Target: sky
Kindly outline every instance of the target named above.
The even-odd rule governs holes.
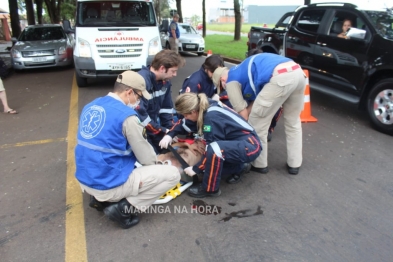
[[[190,17],[194,15],[202,16],[202,0],[182,0],[182,9],[184,17]],[[272,1],[268,0],[244,0],[243,6],[250,5],[302,5],[304,2],[304,0],[276,0]],[[393,6],[393,0],[346,0],[339,1],[321,0],[311,0],[311,3],[330,2],[346,2],[353,3],[357,5],[371,4],[374,6],[378,6],[382,7],[387,3],[390,7]],[[205,0],[207,12],[210,7],[218,7],[221,2],[227,2],[226,6],[227,5],[233,6],[233,0]],[[8,0],[0,0],[0,7],[8,12],[9,10]],[[172,9],[176,7],[175,0],[170,0],[172,1],[171,5]]]
[[[196,14],[202,18],[202,0],[182,0],[182,7],[183,17],[190,17]],[[343,0],[339,1],[323,0],[311,0],[311,3],[334,2],[346,2],[355,4],[359,6],[370,5],[377,7],[384,7],[387,3],[391,8],[393,5],[393,0]],[[278,5],[293,5],[295,6],[304,4],[304,0],[273,0],[275,1],[267,0],[244,0],[243,6],[252,5],[267,5],[271,6]],[[208,13],[209,8],[213,7],[217,7],[221,5],[228,6],[233,6],[233,0],[205,0],[206,6],[206,12]],[[175,0],[172,0],[171,7],[176,9],[176,4]]]

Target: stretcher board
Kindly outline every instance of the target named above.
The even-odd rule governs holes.
[[[186,182],[180,181],[175,187],[169,190],[152,204],[163,204],[167,203],[173,199],[177,197],[194,183],[192,182]]]

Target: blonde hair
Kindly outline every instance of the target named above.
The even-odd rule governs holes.
[[[198,135],[202,136],[203,132],[203,116],[204,112],[208,109],[209,105],[209,102],[207,96],[203,93],[198,94],[194,93],[184,93],[180,95],[176,98],[175,104],[175,108],[178,113],[183,115],[185,114],[189,114],[194,110],[198,111],[198,117],[197,121]]]

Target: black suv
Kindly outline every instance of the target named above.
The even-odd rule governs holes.
[[[346,3],[321,3],[298,7],[293,14],[292,18],[285,29],[279,33],[266,34],[257,46],[266,52],[280,52],[299,63],[304,69],[308,69],[310,73],[310,85],[312,89],[337,97],[366,108],[372,124],[379,131],[393,135],[393,13],[391,9],[381,10],[363,10],[355,5]],[[341,33],[344,20],[350,20],[352,26],[347,33],[345,39],[337,36]]]

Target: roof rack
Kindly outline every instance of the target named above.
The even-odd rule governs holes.
[[[321,3],[314,3],[307,6],[315,6],[332,5],[341,6],[346,7],[357,8],[357,5],[349,3],[341,2],[325,2]]]

